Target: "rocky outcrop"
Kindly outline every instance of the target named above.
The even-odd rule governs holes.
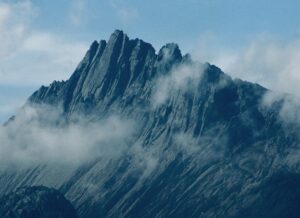
[[[0,199],[0,216],[3,218],[77,218],[76,211],[72,206],[70,202],[65,199],[64,196],[54,189],[50,189],[42,186],[38,186],[36,187],[27,187],[19,188],[15,191],[1,198]]]
[[[126,154],[120,158],[107,161],[100,159],[92,160],[51,184],[60,190],[73,203],[80,217],[241,217],[277,217],[268,211],[278,201],[283,208],[278,210],[278,215],[295,217],[299,214],[294,199],[298,199],[297,192],[290,200],[284,192],[291,193],[290,187],[299,188],[296,184],[286,178],[298,178],[297,164],[289,165],[288,156],[299,141],[295,126],[283,124],[279,117],[283,102],[277,102],[269,107],[262,104],[263,99],[268,90],[258,85],[232,78],[213,65],[194,62],[189,55],[182,55],[178,46],[174,43],[166,44],[156,53],[151,45],[139,39],[130,40],[122,31],[116,30],[107,41],[94,42],[68,81],[54,82],[48,87],[42,87],[29,98],[28,104],[47,104],[63,108],[63,116],[68,119],[79,113],[98,119],[114,114],[133,120],[138,124],[137,131],[132,140],[134,144],[141,145],[145,154],[142,159],[148,163],[137,168],[137,161],[133,156]],[[0,177],[0,184],[8,189],[12,186],[36,184],[49,185],[49,178],[53,178],[53,169],[48,166],[17,173],[7,173]],[[279,199],[265,203],[272,196]],[[272,195],[273,191],[279,195]]]

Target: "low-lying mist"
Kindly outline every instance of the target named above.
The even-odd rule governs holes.
[[[76,164],[91,160],[97,157],[105,156],[116,156],[123,152],[128,145],[131,138],[134,133],[135,125],[133,121],[122,119],[116,115],[113,115],[101,120],[94,121],[79,115],[76,116],[76,121],[64,121],[60,110],[49,106],[24,106],[18,113],[13,120],[6,125],[0,128],[0,159],[1,165],[14,164],[20,164],[25,165],[32,164],[55,163],[65,163]]]

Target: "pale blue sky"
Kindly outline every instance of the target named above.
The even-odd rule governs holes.
[[[299,36],[300,30],[300,1],[294,0],[288,0],[284,1],[280,0],[153,0],[149,1],[133,0],[54,0],[54,1],[42,0],[32,0],[33,5],[39,9],[39,18],[34,20],[33,26],[40,29],[66,35],[75,39],[81,40],[90,41],[96,38],[107,38],[110,33],[116,28],[123,29],[127,33],[133,37],[140,37],[159,45],[168,41],[175,41],[184,46],[194,40],[202,34],[211,33],[216,35],[222,43],[234,46],[239,46],[258,34],[265,33],[273,34],[277,37],[283,40],[289,40]],[[73,13],[76,18],[72,19]]]
[[[199,60],[212,62],[222,67],[225,71],[248,80],[261,83],[269,87],[285,91],[296,92],[300,81],[298,74],[300,59],[300,1],[294,0],[160,0],[143,1],[137,0],[5,0],[0,0],[0,121],[5,120],[15,112],[16,108],[20,107],[31,93],[41,85],[47,85],[53,80],[67,79],[70,75],[90,43],[95,39],[107,39],[115,29],[121,29],[133,38],[141,38],[153,44],[157,49],[167,42],[177,42],[184,52],[190,52]],[[287,76],[293,81],[284,81],[284,86],[280,81]]]

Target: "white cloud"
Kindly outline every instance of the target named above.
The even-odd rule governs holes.
[[[279,110],[278,113],[278,118],[282,123],[285,126],[293,124],[299,125],[300,123],[300,99],[297,97],[293,95],[280,93],[281,92],[268,91],[263,97],[261,104],[261,106],[271,110]],[[289,131],[292,129],[286,128],[283,129]]]
[[[217,47],[213,44],[218,44],[214,38],[207,39],[200,42],[192,52],[195,57],[202,61],[208,61],[219,66],[227,73],[233,76],[253,82],[256,82],[274,90],[293,93],[298,95],[299,91],[300,75],[300,38],[289,42],[283,42],[275,39],[269,36],[263,35],[253,40],[243,48],[234,49],[226,48],[221,46]]]
[[[288,140],[288,144],[283,146],[290,148],[286,150],[286,156],[278,157],[286,166],[290,168],[299,172],[300,158],[299,160],[300,150],[300,146],[295,137],[299,138],[300,134],[299,130],[300,122],[300,99],[293,95],[289,94],[283,94],[278,92],[268,91],[264,96],[261,103],[262,108],[266,108],[267,110],[272,112],[275,117],[279,122],[286,137],[294,137],[293,143]]]
[[[0,10],[0,23],[1,27],[4,25],[11,12],[10,7],[9,7],[6,5],[1,5]]]
[[[28,105],[19,110],[14,120],[10,122],[5,126],[0,126],[0,171],[4,171],[8,168],[15,167],[21,169],[39,165],[77,167],[83,164],[102,159],[105,162],[112,160],[117,160],[124,157],[131,161],[132,167],[141,171],[144,178],[148,177],[158,165],[161,152],[157,152],[149,147],[142,147],[140,142],[137,139],[137,131],[140,131],[138,123],[131,119],[125,119],[120,116],[113,114],[100,120],[78,114],[67,121],[61,116],[62,112],[57,108],[44,105],[38,105],[30,106]]]
[[[122,25],[126,26],[130,24],[136,20],[140,17],[140,15],[137,9],[131,6],[126,5],[122,2],[118,0],[110,0],[111,5],[112,7],[115,11],[117,16],[122,24]]]
[[[88,46],[87,44],[82,42],[71,40],[59,35],[49,32],[36,30],[31,24],[32,18],[38,18],[38,9],[34,7],[30,0],[7,4],[9,3],[0,4],[0,84],[10,85],[35,86],[43,84],[47,84],[55,80],[67,79],[82,58]]]
[[[10,4],[4,3],[0,3],[0,42],[1,40],[0,49],[0,60],[6,59],[15,53],[23,42],[25,38],[28,31],[30,19],[32,19],[36,14],[36,12],[32,5],[30,1],[24,1]]]
[[[205,65],[197,63],[190,63],[188,64],[181,64],[173,69],[168,74],[160,76],[157,81],[153,90],[151,98],[152,104],[154,108],[161,105],[167,101],[172,93],[179,90],[184,91],[188,89],[193,90],[199,83],[202,77],[203,73],[205,69]],[[168,55],[165,56],[168,58]]]
[[[55,80],[60,80],[67,79],[71,74],[83,56],[88,46],[84,43],[68,41],[50,33],[33,32],[25,39],[23,43],[14,54],[14,58],[4,59],[6,60],[0,60],[0,84],[11,85],[34,86],[38,86],[42,84],[48,84]]]
[[[92,121],[85,117],[77,118],[76,122],[66,123],[62,122],[61,112],[55,108],[44,106],[26,106],[18,113],[15,120],[4,127],[0,127],[0,159],[1,165],[20,164],[27,166],[33,164],[63,163],[74,164],[79,164],[86,161],[91,161],[99,157],[107,157],[111,158],[122,154],[128,146],[128,142],[134,132],[134,122],[129,120],[125,120],[113,115],[105,119],[98,121]]]
[[[87,13],[86,6],[86,0],[72,0],[71,3],[69,14],[69,18],[72,24],[77,25],[77,26],[81,25],[86,21],[86,17],[85,14]]]
[[[139,17],[139,15],[136,9],[132,8],[120,8],[117,13],[121,20],[123,24],[128,24],[133,21]]]
[[[2,125],[2,123],[6,122],[8,118],[12,116],[16,111],[16,109],[21,107],[24,103],[26,100],[28,96],[15,96],[7,95],[7,93],[4,94],[6,95],[0,95],[0,125]]]
[[[83,56],[88,47],[86,43],[72,40],[50,32],[42,31],[35,29],[32,23],[33,19],[39,19],[39,11],[30,0],[18,1],[0,3],[0,86],[11,87],[31,87],[32,91],[42,85],[46,85],[50,83],[54,80],[64,80],[69,77]],[[0,92],[1,105],[0,110],[0,118],[1,122],[8,119],[16,110],[19,106],[24,104],[24,100],[29,96],[24,97],[24,94],[9,95],[5,92]],[[25,94],[29,95],[28,90]],[[15,93],[12,89],[11,93]]]
[[[213,160],[218,159],[223,157],[225,153],[225,149],[227,145],[228,141],[227,137],[219,135],[219,130],[220,126],[216,126],[212,128],[200,137],[195,137],[190,133],[182,133],[184,132],[179,133],[174,136],[174,144],[176,149],[189,157],[194,154],[196,160],[203,161]]]

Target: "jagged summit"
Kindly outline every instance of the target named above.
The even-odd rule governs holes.
[[[62,117],[67,119],[71,117],[83,114],[102,121],[106,118],[117,116],[136,125],[130,126],[134,131],[129,140],[122,140],[121,144],[129,143],[125,150],[111,145],[110,140],[104,142],[105,146],[100,148],[116,151],[117,156],[107,156],[89,157],[86,163],[76,168],[38,165],[23,171],[3,172],[0,176],[0,193],[5,193],[19,186],[40,184],[59,189],[73,204],[80,218],[109,217],[243,217],[300,217],[299,206],[299,162],[297,157],[300,142],[298,125],[287,123],[282,117],[290,112],[290,105],[284,105],[284,100],[268,105],[264,104],[265,96],[270,92],[259,85],[239,80],[233,80],[219,68],[207,63],[203,64],[193,61],[189,54],[183,56],[177,44],[169,43],[156,52],[152,45],[139,39],[131,39],[120,30],[116,30],[107,41],[93,42],[83,59],[67,81],[53,83],[47,87],[42,87],[29,98],[29,103],[38,104],[46,104],[63,109]],[[15,128],[10,136],[15,137]],[[88,146],[83,142],[83,148]]]
[[[158,55],[158,59],[160,60],[166,58],[171,58],[176,60],[180,60],[182,59],[182,55],[178,45],[175,43],[168,43],[165,45],[159,50]]]
[[[112,33],[107,42],[104,40],[93,42],[82,60],[67,83],[54,83],[47,87],[42,87],[30,97],[29,101],[37,103],[42,101],[54,104],[62,104],[65,111],[73,110],[81,110],[87,105],[86,102],[94,103],[98,101],[97,99],[107,99],[107,103],[113,101],[117,98],[123,96],[132,85],[141,88],[147,84],[153,87],[153,80],[161,75],[168,73],[176,64],[187,62],[191,62],[191,58],[186,54],[184,59],[177,44],[173,43],[169,43],[163,46],[157,53],[151,44],[147,43],[140,39],[130,39],[122,30],[117,30]]]
[[[193,61],[189,54],[182,56],[179,46],[174,43],[169,43],[163,46],[157,53],[152,45],[139,39],[131,39],[120,30],[116,30],[110,37],[108,41],[93,42],[82,60],[68,81],[52,83],[49,87],[42,87],[29,98],[29,103],[40,104],[48,104],[61,107],[67,116],[78,113],[98,115],[95,117],[103,117],[113,112],[137,119],[144,125],[154,122],[149,114],[153,114],[153,107],[155,113],[154,117],[160,117],[162,126],[173,115],[185,120],[185,131],[192,131],[195,136],[203,134],[204,122],[201,117],[207,106],[202,102],[209,96],[214,105],[205,114],[211,122],[219,119],[226,120],[238,115],[247,109],[247,104],[258,104],[266,91],[263,87],[250,85],[242,81],[233,80],[220,69],[207,63],[203,64]],[[246,98],[244,103],[240,102],[248,92],[253,87],[251,95]],[[193,107],[196,107],[193,121],[189,116]],[[183,108],[177,113],[175,108]],[[179,66],[184,66],[183,70]],[[180,71],[174,73],[170,71]]]

